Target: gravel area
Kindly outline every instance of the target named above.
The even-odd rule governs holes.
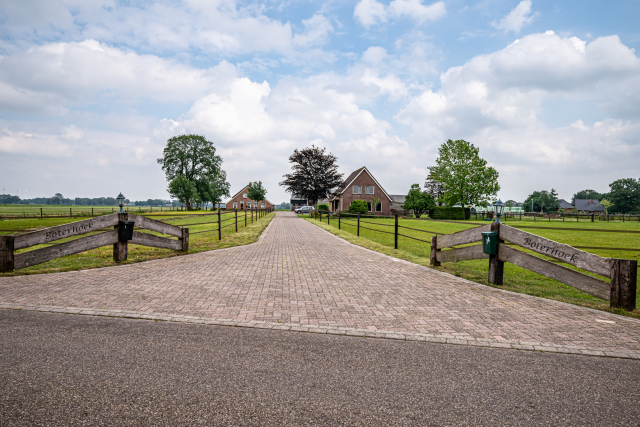
[[[0,310],[0,425],[432,425],[638,425],[640,418],[640,361],[634,360],[496,349],[256,329],[7,310]]]

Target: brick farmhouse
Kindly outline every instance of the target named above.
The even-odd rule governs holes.
[[[391,209],[400,210],[405,200],[406,195],[389,195],[366,167],[362,167],[352,172],[347,178],[343,186],[338,189],[334,197],[329,200],[329,208],[331,212],[346,211],[354,200],[363,200],[368,203],[370,212],[383,215],[390,215]],[[372,203],[373,198],[377,198],[379,201],[375,207]]]
[[[226,209],[237,209],[241,210],[252,209],[262,209],[269,208],[273,209],[274,207],[273,203],[272,203],[266,199],[262,201],[254,201],[248,198],[248,189],[249,185],[246,185],[245,187],[233,196],[231,198],[225,205]]]

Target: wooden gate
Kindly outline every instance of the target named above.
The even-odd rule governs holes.
[[[119,241],[118,234],[119,221],[135,220],[135,227],[177,237],[178,239],[171,239],[133,230],[133,236],[130,242],[134,244],[184,251],[188,251],[189,233],[189,228],[182,228],[141,216],[124,213],[117,213],[61,225],[16,236],[0,236],[0,272],[8,272],[29,267],[49,261],[53,259],[86,251],[104,246],[113,245],[113,261],[123,261],[127,259],[128,241]],[[113,226],[114,230],[106,231],[66,242],[21,253],[14,253],[18,250],[74,236],[101,230]]]
[[[453,262],[489,258],[488,282],[493,284],[502,286],[504,263],[508,262],[558,281],[610,302],[611,307],[621,307],[627,310],[635,310],[636,301],[637,260],[605,258],[502,224],[493,223],[451,234],[432,237],[431,250],[431,265],[437,266],[442,262]],[[498,232],[499,241],[497,255],[488,255],[483,252],[482,245],[478,245],[454,248],[456,246],[480,242],[484,231]],[[599,279],[535,256],[514,248],[513,244],[608,279],[610,282]],[[443,252],[444,248],[453,248]]]

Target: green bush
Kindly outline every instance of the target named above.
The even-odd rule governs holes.
[[[329,210],[329,205],[327,204],[319,204],[318,207],[318,211],[328,212]]]
[[[368,205],[366,201],[362,200],[354,200],[351,204],[348,209],[348,212],[358,214],[356,213],[367,214],[368,212]]]
[[[433,219],[440,219],[463,220],[463,212],[462,207],[453,207],[437,206],[429,211],[429,217]],[[470,217],[470,208],[464,208],[465,216],[468,220]]]

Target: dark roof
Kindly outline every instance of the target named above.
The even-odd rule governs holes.
[[[241,193],[248,189],[249,185],[248,183],[246,186],[242,188],[239,192],[235,193],[229,200],[227,203],[231,202],[233,199]],[[265,198],[264,200],[258,202],[260,202],[264,201],[273,205],[273,203],[269,201],[269,200]]]
[[[390,195],[392,202],[404,204],[406,199],[406,195]]]
[[[599,211],[604,212],[604,208],[597,199],[575,199],[574,204],[575,202],[575,208],[580,211],[588,211],[592,212],[595,211]]]
[[[345,180],[345,184],[337,190],[335,194],[339,195],[343,193],[350,185],[363,171],[367,173],[370,177],[378,186],[391,202],[392,201],[391,197],[384,189],[366,167],[361,167],[350,174],[348,178]]]
[[[560,199],[558,200],[559,204],[559,208],[567,209],[571,209],[575,207],[564,199]]]

